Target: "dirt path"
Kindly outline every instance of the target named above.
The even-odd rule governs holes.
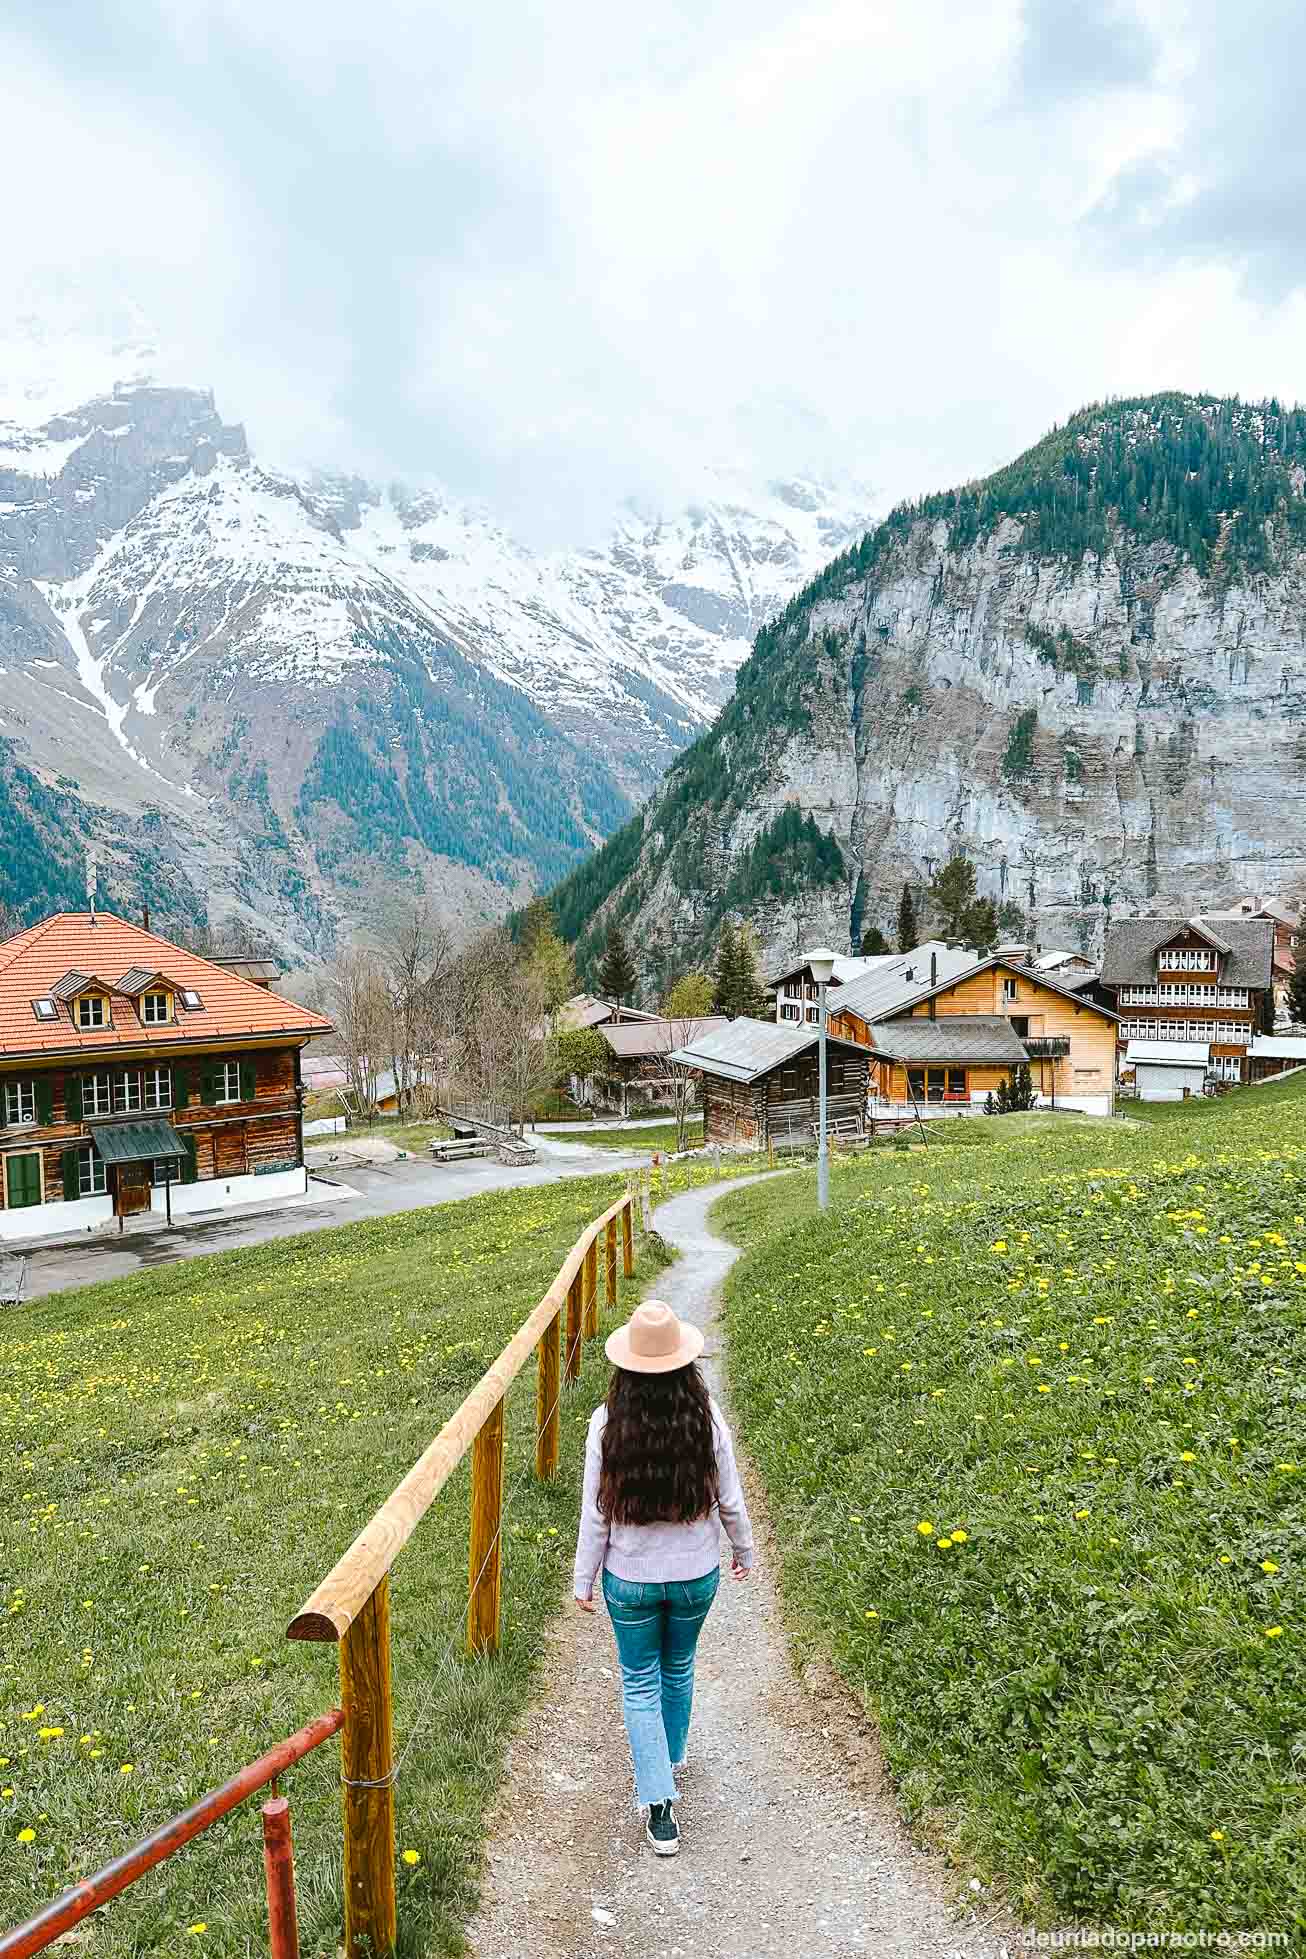
[[[759,1542],[759,1569],[747,1584],[724,1583],[699,1645],[694,1720],[680,1808],[682,1851],[675,1860],[658,1860],[647,1847],[634,1799],[613,1642],[605,1614],[567,1613],[554,1635],[545,1685],[515,1744],[492,1835],[484,1900],[469,1933],[476,1959],[572,1959],[600,1953],[620,1959],[985,1959],[1007,1959],[1022,1947],[981,1897],[950,1910],[943,1865],[911,1844],[901,1826],[873,1736],[847,1694],[825,1675],[800,1684],[791,1667],[771,1572],[770,1540],[755,1481],[742,1464]],[[738,1253],[707,1230],[706,1213],[720,1188],[686,1194],[660,1207],[656,1226],[683,1256],[656,1281],[656,1293],[706,1330],[709,1375],[720,1396],[713,1322],[721,1282]]]

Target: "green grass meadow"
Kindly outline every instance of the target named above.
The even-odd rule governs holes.
[[[184,1262],[36,1303],[0,1319],[0,1457],[6,1464],[0,1546],[0,1929],[23,1918],[339,1699],[336,1649],[285,1641],[287,1622],[533,1308],[578,1234],[625,1186],[612,1175],[505,1193]],[[544,1487],[532,1479],[535,1387],[529,1367],[509,1397],[502,1654],[494,1661],[462,1657],[467,1554],[467,1470],[429,1512],[391,1578],[397,1744],[414,1743],[397,1786],[400,1867],[402,1955],[456,1952],[476,1894],[486,1810],[500,1777],[507,1737],[529,1694],[549,1621],[569,1585],[585,1423],[608,1378],[600,1343],[590,1343],[582,1380],[564,1403],[560,1478]],[[201,1950],[231,1959],[265,1949],[259,1818],[251,1802],[96,1917],[92,1949],[106,1959]],[[329,1743],[286,1778],[295,1829],[303,1959],[335,1959],[341,1921],[338,1750]],[[654,1268],[657,1240],[623,1291],[622,1315]],[[692,1180],[688,1166],[668,1175],[669,1190]]]
[[[1306,1940],[1306,1682],[1302,1606],[1306,1537],[1306,1095],[1295,1081],[1113,1124],[1034,1116],[984,1123],[984,1140],[882,1152],[834,1166],[832,1214],[817,1221],[811,1172],[723,1197],[717,1225],[748,1248],[727,1285],[728,1366],[743,1438],[766,1483],[795,1637],[826,1653],[877,1722],[906,1814],[966,1872],[994,1885],[1026,1922],[1197,1931],[1268,1928]]]

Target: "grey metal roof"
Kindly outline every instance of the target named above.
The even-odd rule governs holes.
[[[181,1156],[184,1152],[183,1142],[169,1122],[161,1117],[125,1121],[112,1121],[92,1126],[90,1131],[95,1149],[105,1164],[133,1163]]]
[[[705,1034],[730,1024],[724,1016],[674,1017],[672,1018],[604,1025],[594,1029],[618,1059],[634,1059],[666,1054],[682,1040],[686,1046],[696,1044]]]
[[[1226,956],[1218,977],[1223,985],[1263,988],[1270,986],[1275,927],[1271,920],[1220,918],[1219,929],[1202,917],[1131,918],[1113,923],[1107,934],[1101,978],[1104,985],[1151,984],[1156,980],[1155,953],[1184,930],[1193,928]]]
[[[1125,1067],[1133,1067],[1141,1064],[1146,1066],[1205,1067],[1210,1063],[1210,1043],[1177,1042],[1135,1039],[1130,1041],[1126,1049]]]
[[[975,948],[950,948],[938,942],[929,942],[908,952],[879,963],[878,969],[839,988],[831,999],[831,1011],[850,1011],[869,1023],[887,1017],[929,992],[932,985],[932,971],[941,987],[982,963]]]
[[[157,969],[135,966],[122,976],[115,990],[130,996],[144,991],[151,981],[161,977]]]
[[[819,1032],[817,1028],[783,1025],[742,1016],[701,1036],[670,1054],[671,1061],[721,1079],[747,1083],[769,1073],[817,1045]],[[830,1035],[829,1046],[867,1057],[866,1048]]]
[[[51,996],[62,1001],[69,1001],[90,982],[92,976],[78,969],[72,969],[48,989]]]
[[[946,1016],[933,1020],[919,1016],[871,1026],[870,1032],[877,1051],[889,1058],[913,1063],[934,1061],[958,1063],[1002,1062],[1021,1063],[1028,1059],[1024,1045],[1003,1015]]]

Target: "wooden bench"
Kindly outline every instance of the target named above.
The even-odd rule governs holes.
[[[457,1138],[450,1140],[433,1140],[429,1146],[433,1162],[446,1163],[471,1158],[485,1157],[492,1153],[493,1146],[486,1142],[473,1138]]]

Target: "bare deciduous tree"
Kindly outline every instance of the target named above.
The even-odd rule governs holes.
[[[333,1020],[347,1082],[361,1116],[373,1117],[377,1106],[377,1080],[381,1059],[385,1055],[390,1022],[390,1011],[384,973],[375,953],[353,946],[341,952],[324,974],[323,991]]]
[[[424,899],[417,904],[394,908],[386,919],[380,937],[378,960],[386,991],[388,1022],[386,1049],[394,1075],[397,1106],[401,1113],[430,1113],[435,1103],[440,1033],[440,999],[454,965],[455,947],[452,933]]]

